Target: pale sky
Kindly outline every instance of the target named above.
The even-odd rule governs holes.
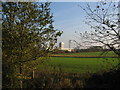
[[[85,19],[85,17],[86,13],[77,5],[80,5],[85,6],[86,4],[86,2],[52,2],[50,7],[51,9],[52,14],[53,12],[54,17],[55,18],[53,18],[55,22],[54,23],[55,28],[59,30],[63,31],[63,32],[62,36],[58,39],[58,43],[56,45],[57,47],[59,42],[64,42],[65,44],[65,48],[68,48],[69,46],[69,40],[77,40],[79,42],[81,41],[76,39],[78,38],[74,37],[76,36],[75,31],[82,32],[87,31],[92,29],[82,21],[86,20]],[[92,2],[89,4],[95,6],[96,3],[94,2]],[[70,46],[73,47],[74,47],[74,45]]]
[[[52,12],[54,16],[53,21],[54,19],[54,25],[55,29],[57,29],[61,31],[63,31],[63,32],[62,36],[58,38],[58,41],[56,45],[57,47],[59,44],[59,42],[64,42],[65,46],[65,48],[68,48],[69,46],[69,40],[77,40],[75,41],[80,42],[81,40],[75,37],[78,35],[75,33],[76,31],[81,33],[86,31],[90,31],[94,29],[90,29],[92,28],[86,24],[85,23],[84,21],[86,20],[85,18],[86,14],[85,11],[80,8],[79,5],[85,8],[86,4],[88,3],[91,7],[92,8],[96,8],[97,2],[52,2],[50,8],[51,8],[51,12]],[[77,45],[74,43],[73,43],[71,44],[71,48],[73,48]]]

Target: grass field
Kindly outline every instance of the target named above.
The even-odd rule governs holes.
[[[111,69],[118,64],[118,58],[87,58],[83,57],[85,58],[68,57],[49,57],[51,58],[47,61],[45,67],[46,65],[47,69],[53,70],[54,67],[54,70],[59,70],[59,69],[64,72],[77,73],[86,73],[88,72],[95,73],[103,71],[107,71]],[[90,56],[99,56],[102,52],[84,52],[80,53],[66,53],[56,54],[59,55],[70,55],[73,56],[71,55],[75,56],[73,55]],[[111,51],[107,53],[106,52],[106,56],[115,56],[115,53]],[[40,68],[44,66],[39,65],[38,67]]]
[[[109,70],[118,64],[118,59],[116,58],[107,58],[109,59],[101,58],[77,58],[61,57],[51,57],[49,61],[48,59],[47,65],[47,69],[51,69],[52,70],[54,66],[55,70],[59,70],[60,68],[63,72],[78,73],[85,73],[89,72],[91,73],[95,73],[103,71],[107,71]]]

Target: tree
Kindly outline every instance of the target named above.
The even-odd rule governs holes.
[[[88,43],[91,44],[91,43],[95,44],[93,43],[97,44],[95,43],[101,44],[108,47],[110,49],[116,54],[119,56],[120,56],[120,13],[118,12],[120,8],[119,7],[118,3],[114,2],[113,2],[102,1],[97,3],[96,8],[92,8],[92,6],[91,6],[87,3],[85,8],[84,9],[81,5],[80,7],[86,12],[87,16],[85,23],[89,25],[93,30],[94,28],[94,31],[88,32],[87,31],[84,33],[80,33],[80,38],[84,38],[84,43]]]
[[[16,75],[19,73],[21,75],[23,74],[23,70],[22,70],[25,63],[32,61],[34,61],[41,57],[42,58],[47,57],[50,50],[52,50],[53,47],[57,40],[57,36],[61,36],[62,32],[59,31],[54,29],[53,22],[53,16],[50,12],[50,8],[49,7],[50,3],[41,3],[23,2],[19,2],[15,3],[11,2],[3,2],[2,5],[3,9],[2,11],[3,15],[2,34],[3,34],[2,39],[3,44],[2,45],[3,55],[2,53],[3,61],[3,87],[13,87],[20,87],[17,85],[15,86],[15,84],[17,80]]]

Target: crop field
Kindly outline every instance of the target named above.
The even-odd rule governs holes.
[[[47,68],[47,69],[54,70],[61,70],[63,72],[78,73],[86,73],[90,72],[91,73],[95,73],[103,71],[107,71],[111,69],[117,65],[119,61],[118,58],[101,58],[103,57],[99,58],[95,57],[96,58],[89,58],[83,57],[85,58],[73,57],[64,57],[65,54],[66,55],[71,55],[69,56],[80,55],[87,56],[87,55],[90,56],[90,55],[95,56],[100,55],[101,52],[89,52],[87,53],[86,54],[86,55],[84,54],[86,53],[67,53],[59,54],[57,55],[62,55],[63,57],[50,57],[48,61],[46,62]],[[107,57],[108,56],[116,55],[112,52],[108,52],[110,53],[107,53]]]

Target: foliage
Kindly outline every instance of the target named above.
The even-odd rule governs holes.
[[[120,71],[118,70],[107,72],[100,74],[96,73],[98,74],[93,74],[93,75],[88,73],[84,74],[73,73],[63,72],[60,70],[56,72],[57,71],[50,71],[46,69],[46,70],[41,71],[37,70],[35,72],[35,78],[31,79],[28,79],[24,80],[25,86],[23,87],[27,88],[31,88],[29,89],[36,88],[52,88],[56,89],[69,88],[75,88],[84,89],[89,88],[87,89],[92,88],[117,88],[115,87],[119,88],[120,78],[119,80]]]
[[[61,35],[61,32],[54,29],[53,22],[53,15],[51,15],[49,5],[51,4],[49,3],[41,3],[23,2],[15,2],[17,3],[11,2],[4,2],[2,3],[3,11],[2,9],[3,17],[2,31],[3,35],[2,37],[3,45],[2,43],[3,55],[2,53],[3,61],[3,87],[7,88],[7,87],[11,88],[16,87],[16,88],[20,86],[14,84],[16,80],[14,80],[17,74],[18,73],[22,74],[23,72],[22,68],[25,63],[35,60],[40,57],[47,57],[50,50],[52,50],[53,47],[57,40],[57,37]]]
[[[36,75],[35,78],[29,80],[25,80],[24,83],[26,83],[26,87],[24,88],[52,88],[56,89],[69,88],[83,88],[84,84],[85,84],[84,80],[90,76],[88,75],[82,76],[82,75],[75,73],[64,73],[60,71],[56,72],[54,71],[45,70],[41,71],[42,70],[38,71],[35,71],[36,74],[34,75]]]

